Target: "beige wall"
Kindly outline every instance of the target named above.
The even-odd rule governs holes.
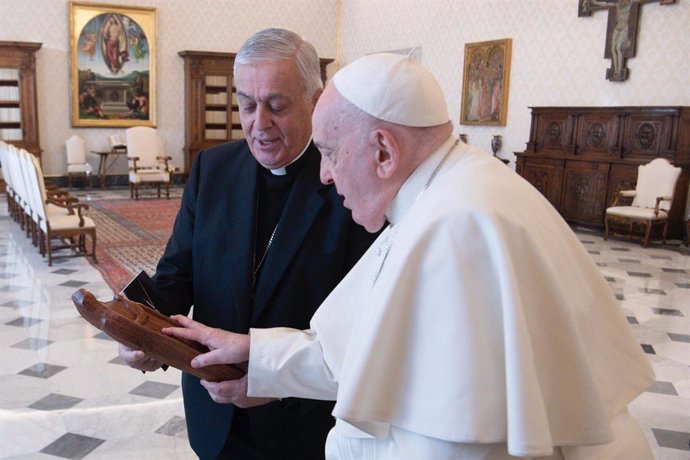
[[[600,11],[589,17],[577,18],[577,0],[343,0],[341,5],[340,64],[344,64],[366,53],[422,46],[422,61],[439,78],[449,103],[449,110],[458,132],[468,133],[469,143],[489,150],[491,134],[501,134],[504,138],[503,155],[512,157],[511,151],[523,151],[528,138],[530,119],[529,106],[574,105],[690,105],[690,41],[686,37],[690,16],[690,0],[678,0],[674,5],[660,6],[658,2],[643,5],[638,30],[637,56],[627,62],[630,73],[629,80],[622,83],[610,82],[604,78],[611,61],[603,59],[607,17],[606,12]],[[512,38],[513,44],[507,127],[459,126],[464,43],[498,39]]]
[[[186,49],[235,52],[246,37],[256,30],[271,26],[287,27],[295,30],[313,42],[322,57],[335,57],[338,47],[339,64],[344,64],[366,53],[422,46],[422,60],[439,79],[449,102],[449,109],[458,131],[468,133],[470,143],[488,150],[491,134],[501,134],[504,138],[503,156],[523,149],[529,133],[529,106],[552,105],[690,105],[690,42],[684,35],[690,20],[690,0],[680,0],[666,7],[653,2],[642,7],[636,58],[629,59],[630,79],[622,83],[609,82],[603,77],[610,61],[603,59],[607,13],[599,12],[588,18],[577,18],[577,0],[137,0],[108,0],[103,3],[157,7],[158,14],[159,128],[177,165],[183,166],[183,62],[176,52]],[[69,99],[68,0],[0,0],[0,40],[36,41],[45,43],[38,55],[38,83],[41,145],[45,149],[43,164],[48,174],[65,174],[64,140],[75,132],[86,138],[90,149],[107,148],[106,135],[123,131],[113,129],[71,128]],[[464,43],[512,37],[513,47],[507,127],[459,126]],[[113,171],[125,173],[122,161]],[[336,40],[337,21],[340,33]],[[336,21],[338,9],[342,16]]]
[[[184,123],[183,102],[183,59],[176,53],[184,49],[230,52],[236,52],[246,38],[257,30],[267,27],[285,27],[296,31],[311,41],[321,57],[335,58],[336,0],[107,0],[100,3],[156,7],[158,16],[158,127],[166,142],[167,149],[177,166],[183,167]],[[44,150],[43,166],[47,174],[66,174],[64,140],[75,133],[85,138],[89,149],[108,149],[107,135],[125,132],[121,129],[72,128],[70,124],[69,45],[69,2],[65,0],[0,0],[0,40],[43,42],[43,47],[38,51],[37,78],[39,102],[39,124],[41,145]],[[120,159],[111,172],[126,173],[126,163]],[[95,167],[97,159],[91,158]]]

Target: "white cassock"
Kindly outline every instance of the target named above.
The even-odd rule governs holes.
[[[252,329],[249,368],[249,395],[337,400],[333,414],[338,420],[325,445],[328,458],[428,459],[546,457],[571,459],[652,458],[643,434],[627,411],[627,404],[648,387],[655,377],[606,281],[574,234],[544,197],[516,173],[485,153],[461,143],[455,147],[426,191],[425,185],[455,140],[453,136],[415,171],[399,192],[386,214],[391,224],[315,313],[309,330]]]

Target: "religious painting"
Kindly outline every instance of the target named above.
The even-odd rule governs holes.
[[[71,118],[73,127],[107,127],[156,126],[156,8],[147,8],[71,2],[70,9],[71,91]]]
[[[489,125],[506,126],[512,42],[511,38],[491,41],[465,44],[463,80],[462,103],[460,123],[468,125]]]

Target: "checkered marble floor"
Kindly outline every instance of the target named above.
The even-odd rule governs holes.
[[[103,300],[112,298],[112,293],[96,270],[82,258],[58,260],[50,269],[16,224],[7,215],[4,196],[0,198],[0,313],[0,458],[25,459],[63,458],[76,459],[191,459],[195,457],[188,445],[178,370],[142,374],[123,365],[118,359],[116,343],[80,318],[69,297],[76,289],[84,287]],[[656,244],[647,249],[624,240],[603,241],[599,232],[578,229],[579,237],[599,266],[622,305],[623,310],[657,374],[657,382],[631,404],[631,411],[641,424],[658,459],[690,459],[690,297],[690,251],[675,240],[663,247]],[[128,191],[121,189],[96,189],[76,193],[84,200],[128,197]],[[179,196],[181,188],[174,188],[172,196]]]

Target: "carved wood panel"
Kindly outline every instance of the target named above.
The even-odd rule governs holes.
[[[620,164],[613,164],[610,169],[608,181],[606,204],[607,207],[612,205],[618,192],[624,190],[634,190],[636,186],[638,173],[638,165]]]
[[[619,132],[619,115],[613,111],[600,111],[602,112],[584,113],[578,117],[576,131],[575,140],[577,147],[576,154],[583,155],[592,155],[598,157],[620,157]]]
[[[555,150],[572,151],[572,147],[573,117],[566,112],[550,112],[540,114],[535,121],[535,125],[534,142],[532,146],[527,147],[536,152],[547,150]]]
[[[561,199],[561,213],[566,220],[593,225],[597,225],[602,222],[606,206],[606,195],[609,164],[605,163],[583,162],[573,162],[567,161],[565,166],[563,182],[563,191]]]
[[[563,161],[546,159],[528,159],[524,164],[522,172],[523,177],[542,193],[551,203],[557,209],[559,208],[562,193]]]
[[[646,159],[652,157],[661,157],[669,159],[672,154],[670,148],[673,141],[672,124],[673,118],[665,114],[648,114],[631,114],[627,116],[624,121],[623,132],[623,148],[625,153],[625,157],[630,158]]]

